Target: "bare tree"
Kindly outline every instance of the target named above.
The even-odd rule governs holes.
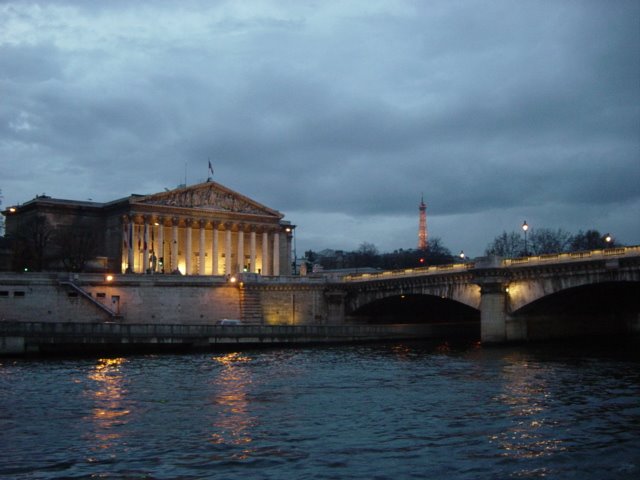
[[[553,230],[546,228],[537,228],[532,230],[529,236],[529,244],[528,249],[530,253],[535,255],[564,252],[568,249],[571,237],[570,233],[561,229]]]
[[[48,257],[48,247],[54,231],[47,219],[45,215],[37,215],[28,219],[19,227],[14,244],[14,269],[21,271],[27,270],[40,271],[46,269]]]
[[[97,235],[92,227],[81,223],[77,223],[73,225],[61,227],[56,231],[55,242],[57,245],[60,259],[64,267],[67,271],[76,272],[84,271],[88,261],[95,256],[97,248]]]
[[[618,245],[612,237],[607,234],[603,235],[597,230],[588,230],[584,232],[580,230],[577,234],[571,237],[569,243],[569,249],[572,251],[593,250],[597,249],[610,248]]]
[[[364,242],[359,246],[358,251],[352,252],[353,262],[353,266],[358,267],[374,267],[378,266],[379,260],[379,253],[377,247],[373,244],[368,242]]]
[[[521,235],[515,232],[508,233],[505,231],[495,238],[491,244],[489,244],[485,250],[485,255],[494,255],[511,258],[521,256],[524,251],[524,241]]]

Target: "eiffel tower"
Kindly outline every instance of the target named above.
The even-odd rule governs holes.
[[[423,194],[421,200],[419,207],[420,217],[419,221],[418,244],[418,250],[426,250],[428,247],[428,237],[426,221],[426,204],[424,203]]]

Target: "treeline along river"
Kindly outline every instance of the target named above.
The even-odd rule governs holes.
[[[570,479],[640,478],[640,344],[635,340],[612,343],[594,341],[486,348],[477,344],[401,343],[179,355],[147,355],[101,358],[0,359],[0,479],[69,478],[164,478],[265,479],[553,478]]]

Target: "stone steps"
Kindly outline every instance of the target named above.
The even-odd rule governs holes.
[[[262,304],[260,295],[260,291],[252,289],[245,288],[241,290],[240,297],[240,305],[241,319],[244,323],[259,324],[263,324],[263,317]]]

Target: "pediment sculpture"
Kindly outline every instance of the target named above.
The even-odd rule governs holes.
[[[282,217],[277,211],[270,209],[239,194],[223,187],[213,182],[208,183],[193,187],[182,188],[148,196],[136,201],[136,203],[189,208],[194,208],[218,211]]]

